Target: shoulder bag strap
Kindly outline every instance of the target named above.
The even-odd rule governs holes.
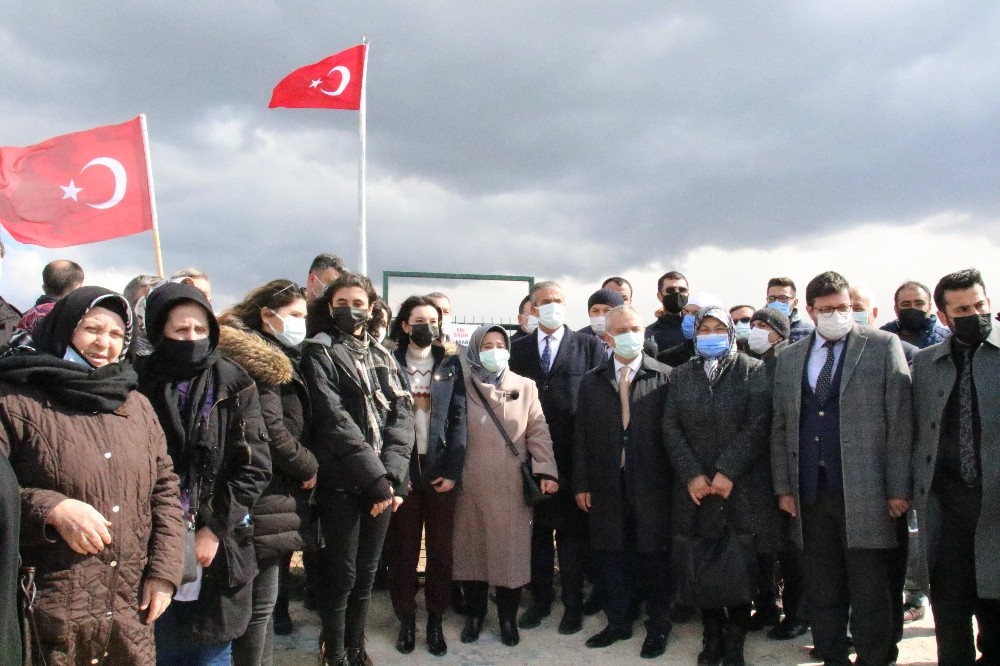
[[[507,432],[479,387],[476,381],[475,377],[471,377],[470,382],[476,392],[479,396],[485,409],[502,435],[505,441],[507,446],[511,452],[516,458],[521,458],[513,442]]]

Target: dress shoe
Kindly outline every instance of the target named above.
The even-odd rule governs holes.
[[[808,631],[808,626],[787,617],[767,632],[767,638],[774,640],[791,640],[803,635]]]
[[[582,614],[589,617],[601,612],[602,608],[601,601],[598,594],[592,591],[590,595],[585,600],[582,607]]]
[[[500,621],[500,630],[501,642],[505,645],[511,647],[518,645],[520,640],[517,623],[512,619],[505,619]]]
[[[395,647],[397,651],[403,654],[409,654],[415,649],[415,618],[413,614],[408,614],[400,617],[400,626]]]
[[[551,614],[551,605],[533,602],[522,614],[516,625],[522,629],[532,629],[538,627],[544,618]]]
[[[627,640],[631,638],[633,634],[631,627],[616,627],[609,624],[601,631],[588,639],[585,644],[587,648],[604,648],[609,646],[620,640]]]
[[[558,632],[563,635],[571,635],[577,633],[582,630],[582,612],[579,610],[566,610],[558,626]]]
[[[274,633],[277,635],[292,635],[294,628],[293,622],[286,609],[284,612],[275,612],[273,618],[273,623]]]
[[[755,611],[749,620],[747,627],[748,631],[760,631],[769,626],[775,626],[781,621],[781,611],[776,607],[773,608],[767,608]]]
[[[472,643],[477,641],[480,635],[484,621],[484,617],[476,617],[472,615],[467,615],[465,624],[460,637],[462,643]]]
[[[431,612],[428,617],[426,633],[427,646],[429,653],[435,656],[444,656],[447,652],[447,645],[444,638],[442,626],[442,615]]]
[[[658,631],[648,631],[640,651],[640,657],[644,659],[652,659],[660,656],[664,654],[666,647],[668,634]]]
[[[693,618],[696,612],[696,608],[675,603],[671,608],[669,612],[669,619],[673,624],[688,622]]]

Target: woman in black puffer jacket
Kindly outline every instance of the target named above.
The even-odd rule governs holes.
[[[273,615],[283,567],[287,569],[287,556],[303,547],[302,521],[297,511],[296,493],[315,487],[318,464],[314,455],[300,443],[308,408],[308,394],[297,366],[298,346],[305,334],[306,301],[295,283],[280,278],[251,291],[243,300],[221,316],[220,350],[224,356],[240,364],[256,382],[262,410],[269,434],[273,476],[271,483],[253,508],[252,514],[255,525],[255,546],[259,572],[254,581],[252,618],[246,632],[233,643],[234,664],[272,664],[274,628]]]

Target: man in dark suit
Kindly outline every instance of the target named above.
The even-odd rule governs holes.
[[[531,294],[532,312],[539,320],[538,330],[512,344],[509,366],[512,371],[536,382],[542,407],[550,432],[560,478],[569,481],[572,472],[574,424],[580,383],[586,373],[605,361],[602,342],[596,337],[573,332],[564,323],[566,307],[562,288],[556,282],[541,282],[534,285]],[[543,618],[549,615],[554,597],[554,561],[553,532],[558,546],[564,615],[559,626],[560,633],[571,634],[582,630],[583,600],[583,582],[586,565],[587,547],[586,515],[576,506],[570,482],[561,485],[555,497],[535,509],[532,538],[531,579],[532,603],[519,620],[519,627],[526,629],[537,627]]]
[[[859,666],[886,666],[894,638],[891,600],[888,588],[888,554],[898,546],[895,521],[909,509],[911,492],[912,400],[908,367],[898,337],[881,331],[861,328],[854,322],[848,283],[839,273],[826,272],[813,279],[806,288],[807,313],[817,323],[815,332],[786,348],[777,357],[774,378],[774,412],[771,447],[773,480],[780,507],[794,518],[792,537],[805,554],[805,576],[816,651],[826,665],[849,665],[847,631],[849,616]]]
[[[590,543],[608,626],[587,641],[587,647],[602,648],[632,636],[631,604],[637,589],[641,588],[647,601],[647,635],[640,652],[642,658],[654,658],[664,653],[671,626],[667,616],[670,597],[669,561],[666,556],[669,534],[671,471],[663,442],[662,417],[670,368],[643,354],[644,332],[642,317],[634,307],[622,305],[608,312],[606,340],[615,352],[611,358],[583,378],[580,388],[572,483],[578,507],[588,513]]]
[[[971,269],[950,274],[941,279],[933,292],[940,321],[951,329],[951,338],[918,352],[913,365],[914,405],[917,413],[916,448],[913,463],[917,508],[925,532],[939,664],[972,664],[977,650],[972,631],[972,618],[976,617],[979,633],[977,644],[982,655],[977,664],[1000,664],[1000,566],[996,563],[1000,545],[1000,326],[992,319],[990,303],[980,272]]]

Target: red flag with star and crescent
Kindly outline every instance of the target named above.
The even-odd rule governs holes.
[[[269,108],[283,107],[288,108],[318,108],[360,110],[363,84],[366,44],[360,44],[328,57],[316,63],[299,68],[280,81],[273,91]]]
[[[0,223],[18,242],[53,248],[96,242],[147,231],[153,229],[153,216],[141,119],[137,117],[131,121],[55,137],[29,147],[0,147]]]

